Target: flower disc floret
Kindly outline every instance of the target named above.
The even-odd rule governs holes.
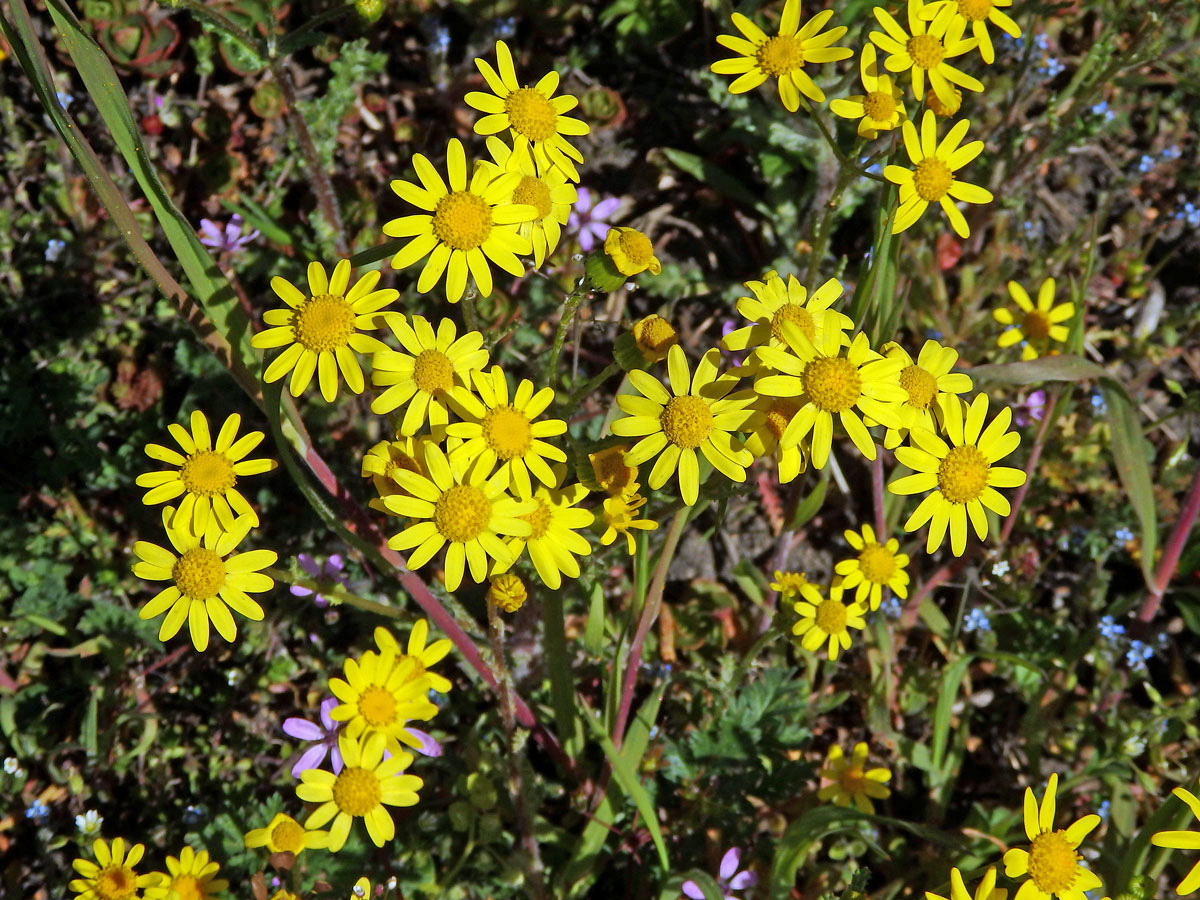
[[[424,350],[415,359],[413,367],[413,381],[418,389],[427,393],[448,392],[454,387],[454,364],[445,354],[437,350]]]
[[[846,606],[840,601],[826,598],[817,606],[814,618],[818,627],[830,634],[840,634],[846,630],[848,616]]]
[[[777,77],[788,74],[804,65],[803,43],[793,35],[780,34],[770,38],[757,49],[756,56],[759,66],[767,75]]]
[[[382,793],[378,778],[371,770],[358,766],[344,768],[337,777],[332,789],[333,799],[339,810],[352,816],[361,817],[380,804]]]
[[[1059,831],[1041,833],[1033,839],[1030,847],[1028,865],[1030,878],[1040,891],[1047,894],[1052,894],[1070,890],[1076,879],[1077,864],[1080,857],[1063,832]]]
[[[619,226],[611,228],[605,239],[604,250],[621,274],[630,277],[647,270],[657,276],[661,271],[661,266],[654,254],[653,244],[647,235],[636,229]]]
[[[533,142],[544,141],[556,135],[557,113],[552,103],[545,95],[533,88],[523,87],[509,94],[504,101],[504,108],[513,129],[519,134]]]
[[[928,69],[933,69],[945,59],[945,49],[941,40],[931,34],[918,34],[910,38],[906,44],[906,48],[914,63],[921,68]]]
[[[438,201],[431,223],[434,235],[453,250],[468,251],[480,247],[489,236],[493,226],[493,219],[489,205],[479,196],[469,191],[454,191]]]
[[[909,406],[922,410],[929,409],[938,390],[937,378],[915,363],[904,368],[901,372],[899,378],[901,386],[908,392],[908,398],[906,402]]]
[[[216,595],[219,589],[224,585],[226,569],[223,559],[215,551],[202,547],[195,547],[181,555],[172,567],[171,576],[184,596],[196,600],[206,600]]]
[[[452,487],[443,494],[435,504],[434,521],[439,532],[448,541],[465,543],[475,539],[486,529],[492,515],[492,505],[485,493],[473,485],[465,484]]]
[[[551,189],[542,179],[528,175],[523,175],[521,181],[514,190],[513,197],[513,203],[533,206],[537,211],[539,219],[543,219],[550,215],[552,208]]]
[[[350,336],[354,333],[356,314],[344,297],[327,294],[311,297],[294,315],[293,323],[296,341],[312,352],[334,351],[348,345]]]
[[[886,584],[896,570],[896,562],[895,555],[884,547],[878,544],[865,546],[858,556],[858,563],[865,579],[871,582],[879,584]]]
[[[939,489],[946,500],[952,503],[964,503],[977,499],[987,487],[990,464],[987,459],[977,447],[969,446],[952,447],[938,467],[937,476]]]
[[[510,404],[490,409],[485,415],[481,424],[483,439],[500,460],[507,460],[523,455],[530,447],[532,440],[531,423],[526,416]]]
[[[773,398],[764,415],[766,425],[777,440],[781,437],[788,424],[799,410],[799,404],[791,400],[780,398]]]
[[[291,852],[298,855],[304,848],[305,829],[294,820],[289,818],[284,818],[270,830],[270,841],[283,852]]]
[[[700,446],[713,430],[713,417],[710,407],[702,398],[694,396],[673,397],[666,405],[660,417],[663,432],[670,442],[681,447],[694,450]]]
[[[958,13],[964,18],[972,22],[976,22],[986,20],[992,12],[995,5],[993,0],[956,0]]]
[[[844,357],[816,358],[806,365],[801,378],[805,392],[820,409],[830,413],[843,411],[854,405],[861,396],[862,383],[857,366]]]
[[[678,343],[678,335],[671,323],[659,314],[651,314],[638,321],[632,329],[636,345],[647,362],[656,362],[665,358],[670,348]]]
[[[896,112],[897,104],[891,93],[882,91],[874,91],[866,94],[863,101],[864,109],[868,118],[878,121],[883,121],[888,119]]]
[[[534,498],[538,508],[520,517],[530,524],[531,532],[527,540],[537,540],[543,538],[549,532],[553,518],[552,512],[545,500],[539,497]]]
[[[936,202],[941,200],[948,192],[954,181],[954,177],[948,166],[942,160],[935,158],[928,158],[916,164],[914,171],[913,182],[917,195],[927,202]]]
[[[771,319],[771,329],[773,337],[779,342],[783,342],[783,325],[788,322],[793,324],[807,337],[812,341],[816,336],[816,326],[812,314],[800,304],[788,302],[781,306],[773,315]]]
[[[187,492],[200,496],[209,497],[221,495],[236,485],[237,479],[233,463],[223,454],[208,450],[200,450],[189,456],[180,468],[179,477]]]
[[[1047,314],[1040,310],[1034,309],[1025,313],[1022,327],[1028,339],[1035,341],[1044,341],[1049,337],[1052,324]]]
[[[372,685],[363,692],[358,702],[358,710],[369,727],[376,729],[381,729],[393,723],[396,719],[397,703],[392,693],[384,688],[377,685]]]

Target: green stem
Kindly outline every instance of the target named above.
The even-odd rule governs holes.
[[[597,375],[590,379],[580,388],[573,390],[568,401],[568,409],[575,409],[582,400],[596,390],[608,379],[622,370],[618,363],[614,362],[608,365]]]
[[[398,618],[401,613],[399,608],[388,606],[369,600],[351,592],[337,582],[319,581],[307,577],[294,575],[286,570],[271,567],[263,570],[264,573],[278,581],[308,589],[323,596],[331,598],[335,603],[341,603],[391,618]]]
[[[254,39],[252,35],[237,25],[222,13],[198,0],[179,0],[179,5],[183,6],[199,18],[203,19],[216,29],[239,43],[252,54],[263,59],[269,58],[266,48]]]
[[[474,297],[470,296],[464,295],[460,303],[463,313],[464,324],[468,331],[480,331],[478,314]]]
[[[547,363],[545,383],[552,388],[557,384],[556,374],[558,363],[570,324],[579,305],[585,297],[590,296],[591,292],[582,288],[582,280],[564,300],[563,311]]]
[[[828,244],[833,217],[836,213],[841,196],[851,179],[858,174],[853,166],[842,166],[836,185],[827,203],[823,214],[818,220],[813,236],[810,260],[805,282],[811,292],[815,287],[814,280]]]
[[[817,125],[823,137],[841,164],[845,167],[852,167],[850,161],[838,145],[834,136],[815,107],[811,105],[805,97],[801,96],[800,100],[806,111]]]

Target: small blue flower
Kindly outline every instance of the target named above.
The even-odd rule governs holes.
[[[1114,532],[1114,537],[1118,542],[1127,543],[1134,539],[1134,533],[1127,527],[1121,527]]]
[[[1115,114],[1109,107],[1107,101],[1102,101],[1090,107],[1092,114],[1103,117],[1106,124],[1113,121]]]
[[[890,596],[881,603],[881,608],[885,615],[890,618],[898,618],[901,614],[902,608],[898,600],[895,596]]]
[[[1174,160],[1180,158],[1182,153],[1181,148],[1177,145],[1170,145],[1162,151],[1162,158],[1165,160]]]
[[[47,243],[44,253],[45,260],[52,263],[58,260],[66,246],[64,241],[57,239],[50,239]]]
[[[1065,70],[1065,66],[1055,57],[1048,57],[1044,66],[1039,70],[1050,79],[1055,78]]]
[[[944,337],[943,332],[934,328],[927,328],[925,331],[925,336],[927,340],[935,340],[940,342]]]
[[[1101,818],[1103,820],[1107,821],[1109,817],[1111,809],[1111,801],[1106,798],[1102,802],[1098,808],[1097,813]]]
[[[978,631],[984,632],[991,631],[990,621],[983,609],[975,608],[968,615],[964,621],[963,626],[963,630],[968,633],[972,633]]]
[[[1104,412],[1106,409],[1106,404],[1102,393],[1098,390],[1093,390],[1090,395],[1090,403],[1094,410],[1098,412]]]
[[[193,805],[189,804],[185,809],[181,817],[182,820],[185,825],[193,826],[201,824],[207,817],[207,809],[202,805]]]
[[[1145,671],[1146,667],[1145,663],[1153,657],[1153,649],[1142,641],[1134,640],[1130,642],[1129,650],[1125,654],[1126,664],[1136,671]]]
[[[1049,44],[1048,36],[1044,33],[1040,33],[1034,37],[1034,43],[1037,48],[1042,51],[1048,50]]]
[[[73,96],[69,93],[65,91],[57,91],[56,96],[60,104],[64,110],[69,109],[69,107],[73,101]]]
[[[1119,637],[1125,634],[1125,626],[1117,624],[1114,617],[1109,614],[1101,618],[1099,625],[1100,634],[1107,640],[1114,643]]]
[[[36,799],[27,809],[24,816],[39,825],[45,824],[49,817],[50,811],[49,806],[39,799]]]
[[[1176,211],[1175,216],[1177,219],[1186,220],[1187,224],[1194,228],[1200,228],[1200,209],[1193,203],[1189,201],[1180,209]]]
[[[1140,158],[1138,164],[1138,171],[1142,174],[1147,174],[1152,170],[1155,164],[1155,158],[1147,154],[1143,154]]]

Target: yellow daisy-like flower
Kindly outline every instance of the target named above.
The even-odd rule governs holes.
[[[860,75],[866,94],[831,100],[830,110],[840,117],[859,120],[857,131],[860,136],[867,139],[875,139],[880,131],[891,131],[907,118],[902,92],[891,76],[878,73],[875,45],[867,44],[862,50],[860,58]]]
[[[578,200],[576,187],[568,181],[565,171],[547,162],[537,163],[527,140],[519,136],[513,149],[497,137],[488,137],[487,147],[496,163],[497,171],[517,172],[521,177],[510,199],[512,203],[533,206],[537,211],[537,217],[518,226],[518,234],[531,242],[535,267],[540,268],[548,255],[554,251],[560,240],[562,226],[568,222],[572,205]]]
[[[1006,308],[995,309],[992,314],[996,321],[1009,327],[998,337],[998,347],[1005,348],[1025,340],[1021,356],[1025,360],[1033,359],[1048,352],[1052,342],[1064,343],[1069,337],[1070,329],[1063,324],[1074,316],[1075,308],[1072,301],[1054,305],[1056,281],[1053,277],[1045,279],[1039,289],[1036,306],[1032,301],[1026,290],[1015,281],[1008,281],[1009,293],[1019,309],[1017,314]]]
[[[509,614],[514,613],[522,607],[528,598],[528,590],[520,577],[512,573],[504,573],[491,578],[486,596],[486,600]]]
[[[192,641],[197,650],[204,651],[208,647],[210,622],[224,641],[233,642],[237,629],[229,608],[255,622],[265,618],[261,606],[248,596],[248,592],[265,592],[275,587],[273,579],[258,571],[277,562],[275,551],[260,549],[229,556],[250,530],[250,522],[243,517],[230,531],[222,532],[211,526],[201,537],[173,528],[169,524],[175,511],[168,506],[163,513],[163,522],[169,540],[179,555],[151,542],[137,541],[132,549],[138,560],[131,569],[136,576],[153,581],[172,581],[172,585],[162,590],[141,609],[139,618],[150,619],[166,612],[157,637],[163,642],[175,636],[186,619]]]
[[[638,491],[637,483],[630,485],[625,492],[606,498],[603,503],[601,516],[605,529],[600,539],[602,545],[607,546],[612,544],[620,534],[626,536],[628,555],[633,556],[636,552],[636,538],[634,532],[656,530],[658,526],[658,521],[640,518],[640,511],[647,501]]]
[[[884,445],[886,449],[895,449],[911,429],[920,428],[937,431],[935,416],[940,417],[943,404],[959,402],[957,395],[972,390],[974,384],[968,374],[951,372],[959,356],[957,351],[930,339],[923,345],[916,361],[898,343],[890,342],[881,348],[885,357],[899,360],[904,364],[898,380],[909,396],[900,405],[899,411],[903,424],[903,428],[889,428],[885,434]]]
[[[407,319],[393,319],[389,325],[404,350],[398,352],[387,347],[372,358],[372,384],[386,389],[372,402],[371,409],[374,414],[385,414],[407,404],[403,418],[397,430],[399,435],[414,435],[428,422],[434,430],[449,423],[448,401],[455,389],[470,389],[472,373],[481,371],[490,357],[481,332],[470,331],[457,338],[455,323],[449,319],[439,320],[436,335],[431,322],[418,314]]]
[[[991,64],[995,61],[994,47],[987,25],[989,21],[1015,39],[1021,37],[1021,29],[1012,18],[999,8],[1012,6],[1013,0],[935,0],[925,5],[921,13],[922,17],[933,22],[932,31],[944,31],[952,25],[961,24],[964,30],[969,27],[977,43],[984,63]]]
[[[1101,822],[1100,816],[1093,814],[1082,817],[1066,829],[1053,830],[1058,777],[1055,773],[1050,776],[1045,794],[1039,807],[1030,786],[1025,789],[1023,815],[1025,832],[1031,843],[1029,849],[1013,848],[1004,853],[1005,874],[1010,878],[1028,877],[1017,891],[1014,900],[1047,900],[1054,895],[1064,900],[1085,900],[1085,892],[1098,888],[1103,884],[1094,873],[1080,865],[1079,845]]]
[[[430,667],[441,661],[450,651],[453,645],[447,637],[426,645],[429,632],[428,620],[420,619],[414,625],[410,633],[406,646],[402,649],[395,637],[385,627],[377,626],[374,631],[374,637],[380,653],[390,651],[395,657],[398,663],[407,659],[413,661],[419,673],[425,677],[429,688],[439,693],[447,693],[452,687],[451,682],[443,676],[432,671]]]
[[[513,192],[523,177],[517,172],[498,173],[494,166],[475,166],[469,182],[464,148],[458,139],[450,139],[447,150],[448,187],[427,157],[417,153],[412,160],[421,185],[398,179],[391,181],[391,189],[407,202],[426,212],[390,220],[382,227],[385,235],[395,238],[414,238],[393,257],[391,267],[401,270],[429,256],[418,280],[417,292],[427,294],[446,273],[447,300],[455,304],[464,294],[468,272],[482,297],[490,296],[493,284],[488,260],[518,278],[524,274],[524,267],[516,256],[530,253],[530,241],[518,234],[515,226],[538,218],[535,206],[510,202]]]
[[[930,522],[926,552],[933,553],[941,544],[949,528],[953,555],[960,556],[965,552],[968,518],[980,539],[986,538],[988,529],[985,507],[1004,517],[1011,513],[1010,503],[995,489],[1018,487],[1026,481],[1026,473],[1019,469],[994,465],[1020,445],[1020,434],[1007,431],[1012,419],[1011,409],[1006,407],[984,428],[988,407],[988,396],[979,393],[963,415],[964,403],[951,401],[944,406],[946,440],[925,429],[914,429],[909,433],[910,446],[896,448],[895,459],[915,472],[892,482],[888,487],[893,494],[905,495],[930,491],[906,522],[904,531],[911,532]]]
[[[329,684],[330,690],[341,703],[330,712],[332,720],[346,723],[345,735],[356,741],[363,735],[382,735],[386,740],[386,749],[393,754],[402,752],[401,743],[414,747],[422,746],[421,741],[410,734],[406,726],[410,720],[430,720],[437,712],[437,707],[426,697],[430,686],[423,667],[416,660],[405,657],[400,659],[389,649],[380,653],[368,652],[358,660],[347,658],[344,665],[345,678],[331,678]]]
[[[421,435],[414,437],[401,437],[393,441],[381,441],[371,448],[363,458],[361,469],[361,477],[370,477],[379,496],[369,501],[369,507],[384,512],[388,511],[382,499],[390,495],[406,493],[394,477],[397,470],[404,470],[427,475],[424,459],[429,446],[444,443],[435,436]]]
[[[794,601],[798,599],[803,599],[815,606],[821,604],[823,597],[818,587],[807,579],[805,573],[801,572],[775,570],[775,581],[770,584],[771,589],[778,592],[782,601]]]
[[[734,330],[722,338],[721,347],[729,352],[753,351],[760,347],[786,347],[783,331],[785,323],[791,323],[811,341],[818,342],[826,329],[843,332],[854,325],[848,316],[829,308],[843,293],[843,286],[836,278],[829,279],[810,296],[794,275],[789,275],[787,284],[774,269],[765,273],[762,281],[748,281],[743,283],[755,296],[738,298],[737,312],[753,324]]]
[[[398,551],[411,550],[407,563],[409,569],[419,569],[446,545],[445,582],[448,591],[458,590],[467,566],[475,583],[482,583],[487,575],[489,557],[500,563],[512,564],[512,553],[500,536],[528,536],[532,531],[531,525],[520,517],[536,509],[534,501],[519,501],[507,493],[509,478],[506,467],[492,473],[477,461],[469,465],[462,459],[451,462],[438,447],[430,447],[426,460],[429,476],[398,470],[394,477],[409,494],[388,496],[383,502],[393,514],[418,520],[388,540],[388,547]]]
[[[1174,849],[1184,849],[1193,850],[1200,849],[1200,832],[1184,831],[1164,831],[1153,834],[1150,842],[1155,846]],[[1200,885],[1200,862],[1197,862],[1176,888],[1177,895],[1185,896],[1195,892]],[[1200,800],[1192,792],[1177,786],[1171,793],[1185,803],[1196,817],[1200,818]]]
[[[852,55],[851,49],[830,46],[847,32],[845,25],[821,32],[832,17],[832,10],[822,10],[801,27],[801,0],[786,0],[777,35],[769,36],[743,14],[732,13],[732,22],[744,37],[723,34],[717,36],[717,42],[739,55],[735,57],[719,60],[710,66],[713,73],[739,76],[728,86],[731,93],[743,93],[759,86],[771,76],[777,79],[780,97],[787,111],[794,112],[799,108],[800,93],[814,102],[823,102],[826,96],[804,70],[804,65],[832,62],[848,58]]]
[[[847,760],[841,746],[835,745],[829,748],[824,766],[819,773],[820,777],[832,782],[818,790],[818,799],[847,807],[852,804],[863,813],[874,814],[873,800],[887,798],[891,792],[885,785],[891,778],[892,774],[889,769],[882,767],[865,769],[869,751],[867,743],[859,741],[853,749],[851,757]]]
[[[610,227],[604,243],[604,251],[621,274],[629,278],[648,269],[653,276],[661,273],[661,264],[654,255],[652,242],[648,236],[637,229],[621,226]]]
[[[178,469],[140,474],[134,483],[149,489],[143,498],[144,505],[153,505],[183,496],[170,527],[202,534],[209,528],[210,516],[215,516],[220,528],[226,530],[233,528],[236,519],[245,516],[254,525],[260,524],[257,515],[241,493],[236,488],[238,477],[252,475],[274,470],[278,464],[272,459],[244,459],[263,440],[264,432],[250,432],[237,439],[241,416],[235,413],[226,418],[213,445],[207,417],[197,409],[191,413],[191,432],[174,422],[167,428],[182,450],[182,454],[160,444],[150,443],[145,446],[146,455]]]
[[[754,385],[755,392],[762,396],[796,399],[799,409],[792,417],[779,440],[784,449],[797,446],[803,438],[812,433],[811,463],[817,469],[824,468],[831,450],[835,414],[857,448],[868,459],[875,459],[875,444],[860,415],[889,427],[897,427],[900,423],[898,404],[908,397],[898,380],[901,361],[885,359],[871,349],[866,334],[858,333],[847,347],[843,347],[843,333],[837,328],[824,329],[815,344],[794,324],[785,323],[783,330],[787,349],[764,347],[758,351],[760,361],[775,372],[757,375]]]
[[[629,444],[618,444],[588,455],[596,485],[601,489],[614,497],[623,493],[637,480],[638,468],[626,465],[624,458],[629,449]]]
[[[940,118],[950,118],[957,114],[961,107],[963,98],[962,92],[958,88],[953,89],[952,94],[945,103],[941,100],[931,88],[926,92],[925,99],[926,107],[931,110]]]
[[[276,814],[266,827],[249,831],[244,835],[244,844],[248,848],[266,847],[269,853],[289,852],[297,856],[307,849],[323,849],[328,846],[329,836],[327,831],[307,830],[293,818],[281,812]]]
[[[592,545],[577,530],[589,527],[596,517],[590,510],[578,508],[577,504],[587,497],[589,491],[581,484],[575,484],[559,489],[552,489],[541,485],[531,496],[537,506],[533,511],[520,517],[530,524],[532,530],[528,536],[515,538],[508,543],[516,561],[523,550],[527,550],[540,579],[552,590],[560,589],[563,574],[570,578],[579,578],[580,569],[576,556],[590,555]],[[510,565],[497,564],[493,572],[504,572]]]
[[[163,875],[159,873],[138,874],[134,868],[142,858],[145,849],[143,844],[136,844],[128,848],[127,854],[124,838],[117,837],[110,845],[102,839],[95,840],[92,846],[95,861],[77,857],[71,865],[81,877],[71,881],[68,887],[79,895],[77,900],[135,900],[139,889],[151,887],[159,882]]]
[[[288,307],[264,312],[264,322],[271,327],[253,336],[250,345],[260,349],[287,347],[268,366],[263,377],[266,382],[273,383],[290,371],[289,391],[295,398],[307,388],[315,371],[322,397],[329,403],[337,397],[339,369],[351,393],[360,394],[364,389],[363,373],[355,353],[374,353],[388,347],[376,338],[362,333],[362,329],[377,329],[390,315],[378,312],[398,298],[399,292],[393,289],[374,290],[382,274],[378,271],[367,272],[350,288],[351,262],[340,259],[329,277],[320,262],[310,262],[307,272],[309,295],[305,294],[286,279],[276,276],[271,281],[272,288]]]
[[[844,590],[855,589],[855,601],[860,603],[867,599],[871,610],[877,610],[881,604],[882,588],[887,585],[899,598],[906,598],[909,576],[904,570],[910,560],[907,554],[900,553],[898,541],[894,538],[882,543],[877,540],[873,528],[865,523],[859,533],[849,529],[844,532],[845,539],[858,554],[856,558],[839,561],[835,567],[835,572],[843,578],[842,585]]]
[[[753,414],[744,427],[750,432],[745,441],[745,446],[756,460],[773,455],[777,462],[779,483],[786,484],[808,468],[808,451],[802,442],[784,449],[780,440],[789,423],[799,411],[801,405],[793,398],[779,398],[759,396],[751,406]]]
[[[995,198],[987,189],[957,179],[953,173],[975,159],[985,146],[979,140],[960,146],[970,126],[969,120],[961,120],[952,127],[940,144],[937,140],[936,114],[926,109],[922,119],[920,137],[911,121],[902,124],[902,133],[906,150],[913,164],[912,170],[896,165],[887,165],[883,171],[884,177],[899,186],[899,205],[892,227],[892,234],[904,231],[918,220],[930,203],[938,203],[948,217],[955,232],[962,238],[968,237],[970,233],[966,220],[953,201],[958,200],[973,204],[989,203]]]
[[[501,472],[507,473],[519,494],[526,498],[532,491],[530,472],[542,484],[555,485],[555,476],[548,461],[566,462],[565,452],[542,439],[566,433],[566,421],[554,418],[533,421],[554,401],[555,391],[548,387],[537,391],[530,380],[522,378],[510,400],[508,381],[498,364],[489,373],[475,372],[472,376],[479,397],[465,390],[458,389],[453,396],[469,421],[450,424],[446,430],[448,435],[465,441],[449,455],[453,461],[480,460],[484,469],[490,472],[499,460]]]
[[[732,434],[743,428],[752,413],[747,407],[754,399],[754,394],[746,390],[732,393],[739,379],[736,375],[717,375],[721,352],[715,348],[706,351],[692,376],[683,349],[677,345],[670,348],[668,356],[669,392],[657,378],[641,371],[631,371],[626,375],[632,385],[642,395],[622,394],[616,397],[617,406],[628,415],[611,423],[612,432],[620,436],[641,438],[625,456],[626,465],[639,466],[658,456],[648,478],[648,485],[657,491],[677,469],[682,500],[690,507],[697,502],[700,484],[697,451],[701,452],[714,468],[732,481],[745,482],[745,469],[754,458]]]
[[[468,105],[487,114],[474,125],[475,133],[482,135],[493,135],[507,128],[530,143],[535,159],[545,170],[557,165],[574,183],[580,180],[575,163],[583,161],[583,155],[568,142],[567,136],[581,136],[590,133],[590,127],[581,120],[564,115],[578,105],[578,100],[572,95],[553,96],[559,85],[560,77],[556,71],[550,71],[532,87],[519,85],[509,47],[502,41],[496,41],[497,70],[483,59],[475,58],[476,65],[493,93],[473,91],[466,94],[464,99]]]
[[[851,644],[850,628],[862,630],[865,626],[864,614],[867,610],[856,602],[843,602],[843,589],[840,578],[835,578],[828,597],[821,599],[819,603],[810,602],[803,592],[792,608],[802,617],[792,628],[793,635],[802,636],[801,644],[807,651],[816,652],[823,643],[828,642],[828,660],[835,660],[841,651],[849,648]]]
[[[951,890],[950,897],[946,898],[932,892],[925,892],[926,900],[1006,900],[1007,894],[1006,889],[996,889],[996,872],[995,867],[989,867],[972,897],[966,886],[961,873],[957,867],[951,867]]]
[[[638,321],[633,327],[632,332],[636,346],[647,363],[654,363],[665,359],[671,347],[678,344],[678,334],[668,320],[657,314],[651,314]]]
[[[966,21],[942,18],[930,23],[925,20],[923,0],[907,0],[908,33],[885,8],[875,6],[873,13],[885,32],[872,31],[869,36],[871,42],[888,55],[884,65],[887,71],[895,73],[911,70],[913,92],[918,98],[924,95],[926,74],[935,93],[945,104],[951,102],[954,83],[976,93],[984,90],[980,81],[944,61],[975,49],[976,39],[962,39]]]
[[[364,819],[369,836],[377,847],[395,837],[395,824],[386,806],[415,806],[419,800],[417,792],[425,783],[419,777],[402,773],[413,761],[412,755],[405,752],[395,753],[388,760],[383,759],[386,742],[382,734],[374,734],[362,744],[343,735],[339,740],[339,748],[345,764],[339,775],[319,768],[303,771],[296,793],[302,801],[322,804],[306,819],[305,828],[319,828],[331,822],[329,850],[337,853],[344,846],[355,818]]]
[[[166,862],[168,873],[163,873],[157,885],[147,888],[144,895],[147,900],[207,900],[226,890],[230,884],[227,880],[216,878],[220,865],[210,858],[208,851],[203,849],[197,851],[186,845],[177,857],[168,856]]]

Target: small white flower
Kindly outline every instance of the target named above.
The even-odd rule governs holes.
[[[8,757],[4,759],[3,766],[4,772],[17,778],[23,777],[24,772],[18,761],[15,757]]]
[[[1001,577],[1008,573],[1010,569],[1010,563],[1006,560],[1000,560],[994,564],[991,571],[994,576]]]
[[[75,821],[77,828],[81,834],[87,837],[91,837],[97,835],[100,831],[103,819],[96,810],[88,810],[85,814],[76,816]]]

